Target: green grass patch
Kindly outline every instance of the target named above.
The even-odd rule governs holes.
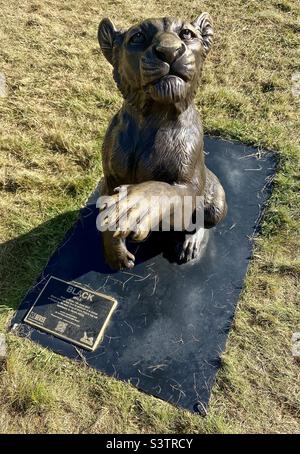
[[[9,357],[7,368],[0,372],[0,433],[134,433],[256,433],[299,433],[299,390],[300,368],[291,355],[291,335],[300,329],[299,296],[299,216],[300,98],[292,95],[293,74],[299,70],[299,2],[295,0],[250,1],[228,0],[221,5],[217,0],[176,2],[172,1],[88,1],[83,3],[71,0],[66,4],[56,0],[39,3],[32,1],[7,3],[0,0],[1,22],[0,72],[6,75],[8,96],[0,99],[0,238],[0,330],[4,331],[16,307],[76,218],[78,211],[102,175],[100,150],[107,123],[122,101],[111,76],[111,69],[99,52],[96,36],[99,20],[105,16],[111,17],[119,27],[126,27],[143,18],[170,15],[193,17],[208,9],[215,23],[215,45],[207,61],[196,103],[202,113],[205,132],[275,151],[279,166],[273,184],[273,193],[262,224],[262,231],[256,239],[255,251],[213,393],[208,418],[201,419],[136,390],[132,385],[122,383],[59,356],[28,341],[8,334]]]

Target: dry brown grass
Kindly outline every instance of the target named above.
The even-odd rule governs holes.
[[[214,16],[216,32],[215,47],[207,62],[203,88],[197,98],[197,105],[202,109],[206,131],[278,151],[279,163],[272,199],[246,283],[212,399],[209,418],[199,419],[139,392],[133,388],[66,360],[25,340],[9,335],[9,358],[7,370],[0,372],[0,432],[64,432],[73,433],[174,432],[178,433],[217,432],[299,432],[299,389],[300,369],[290,355],[290,339],[293,331],[300,331],[299,290],[299,99],[291,96],[292,75],[299,67],[300,3],[296,0],[245,1],[241,0],[210,1],[97,1],[93,0],[61,2],[57,0],[10,2],[0,1],[0,70],[7,78],[8,96],[0,99],[0,237],[3,243],[0,250],[1,280],[0,330],[4,329],[15,308],[76,216],[77,211],[101,175],[100,148],[108,120],[121,104],[121,99],[112,82],[111,71],[99,52],[96,37],[97,26],[103,16],[110,16],[118,26],[126,26],[142,18],[172,14],[193,17],[206,9]],[[59,223],[50,221],[59,216]]]

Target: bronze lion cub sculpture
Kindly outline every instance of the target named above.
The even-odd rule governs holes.
[[[104,222],[108,228],[102,233],[106,262],[114,269],[133,268],[135,259],[134,255],[127,250],[125,239],[129,236],[138,242],[148,237],[151,214],[130,202],[139,199],[148,200],[152,195],[181,199],[188,195],[194,202],[193,209],[196,209],[196,196],[202,196],[204,200],[204,227],[210,228],[222,220],[226,214],[227,208],[224,191],[217,177],[205,166],[203,146],[203,132],[201,120],[193,101],[199,84],[204,61],[212,45],[213,33],[212,21],[208,13],[204,13],[191,23],[183,20],[169,17],[146,20],[126,30],[117,30],[109,19],[103,19],[99,25],[98,38],[103,54],[113,67],[114,79],[124,98],[123,106],[113,118],[107,130],[103,144],[102,157],[104,176],[103,194],[109,195],[110,203],[105,202],[100,207],[100,213],[105,211]],[[199,255],[202,237],[197,230],[194,234],[186,234],[176,249],[181,262],[187,262]],[[122,229],[110,230],[109,224],[121,219],[126,213],[126,222],[122,224]],[[140,216],[140,228],[132,231],[133,219]],[[120,191],[125,187],[127,191],[126,201],[120,197]],[[137,213],[137,209],[144,212]]]

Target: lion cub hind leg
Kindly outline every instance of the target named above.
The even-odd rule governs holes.
[[[213,172],[206,168],[206,181],[204,199],[204,224],[205,228],[209,228],[213,227],[217,224],[226,216],[227,212],[227,206],[225,192],[220,182],[216,176]]]

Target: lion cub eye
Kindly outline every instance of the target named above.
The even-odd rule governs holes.
[[[141,44],[145,42],[145,37],[143,33],[139,32],[137,33],[135,33],[130,39],[130,43],[135,44]]]
[[[181,39],[186,40],[191,40],[194,36],[194,35],[191,30],[187,29],[183,29],[180,33],[179,35]]]

